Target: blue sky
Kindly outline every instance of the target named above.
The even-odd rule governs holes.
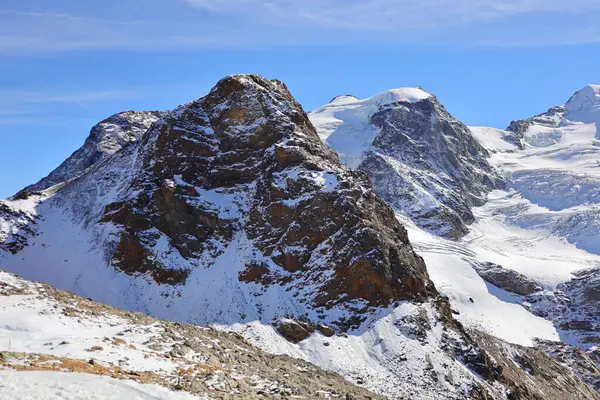
[[[256,73],[283,80],[307,110],[320,106],[339,94],[352,94],[362,98],[390,88],[419,85],[438,96],[452,114],[467,124],[504,127],[513,119],[523,118],[564,102],[576,90],[589,83],[600,83],[600,0],[310,0],[94,0],[77,2],[70,0],[3,0],[0,4],[0,197],[5,197],[44,176],[82,144],[92,125],[113,113],[127,109],[169,109],[206,93],[220,77],[233,73]]]

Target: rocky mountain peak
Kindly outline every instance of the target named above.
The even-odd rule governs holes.
[[[142,142],[142,172],[134,182],[131,192],[144,193],[137,198],[108,205],[104,221],[122,225],[125,229],[112,259],[127,272],[149,271],[159,282],[167,270],[166,283],[183,283],[187,273],[174,271],[156,261],[149,263],[148,251],[155,241],[145,232],[153,227],[166,235],[172,245],[185,258],[219,257],[241,231],[250,239],[262,255],[249,259],[239,279],[267,284],[284,284],[301,277],[309,282],[319,282],[320,290],[311,294],[315,305],[323,306],[335,304],[343,297],[381,305],[397,299],[424,295],[429,284],[423,261],[412,251],[404,228],[395,220],[391,211],[373,192],[365,176],[342,168],[334,152],[323,145],[305,113],[283,84],[254,75],[236,75],[221,80],[207,96],[181,107],[151,129]]]
[[[512,134],[505,139],[519,147],[524,150],[526,144],[534,146],[545,146],[556,142],[556,130],[562,126],[574,123],[596,124],[596,138],[600,138],[600,85],[588,85],[575,93],[563,106],[556,106],[543,113],[539,114],[527,119],[512,121],[506,130]],[[538,127],[529,134],[534,126]]]
[[[146,112],[132,111],[125,111],[110,116],[93,127],[83,146],[75,152],[57,168],[37,183],[25,188],[23,192],[42,191],[50,187],[77,177],[90,167],[118,151],[128,144],[137,140],[147,131],[154,122],[165,116],[167,112],[153,111]]]
[[[85,263],[100,274],[117,274],[118,305],[134,303],[141,309],[152,309],[160,316],[169,306],[179,310],[177,319],[209,323],[230,322],[248,318],[271,322],[282,317],[307,319],[313,326],[325,323],[343,330],[358,326],[368,316],[367,309],[390,305],[405,299],[424,300],[437,294],[429,279],[423,260],[412,250],[406,231],[389,207],[375,193],[364,172],[347,170],[332,150],[323,144],[307,115],[282,82],[253,75],[235,75],[222,79],[206,96],[186,104],[158,120],[138,140],[109,156],[40,200],[32,206],[51,215],[67,215],[57,220],[42,215],[35,229],[36,240],[19,239],[18,249],[32,246],[14,257],[15,269],[36,265],[45,248],[70,248],[71,254],[85,255]],[[102,300],[106,293],[96,290],[89,274],[66,267],[64,257],[43,260],[49,269],[60,268],[61,278],[51,282],[63,287]],[[57,229],[76,231],[88,241],[57,243],[68,238],[50,234]],[[195,310],[174,301],[179,295],[206,304],[206,310]],[[161,299],[147,295],[147,284],[160,288]],[[220,297],[224,294],[236,297],[224,312]],[[206,276],[219,276],[208,281]]]

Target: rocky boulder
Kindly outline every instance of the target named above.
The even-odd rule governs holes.
[[[474,265],[474,268],[480,277],[486,281],[506,291],[524,296],[532,294],[542,290],[542,289],[535,281],[528,277],[513,270],[505,269],[499,265],[487,262],[482,262]]]

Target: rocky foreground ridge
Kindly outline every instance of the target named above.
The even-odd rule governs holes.
[[[0,351],[0,368],[21,371],[57,371],[67,374],[72,372],[105,376],[147,384],[156,384],[178,391],[184,391],[204,399],[274,399],[278,398],[363,400],[383,398],[348,382],[340,376],[324,371],[308,363],[288,357],[270,355],[250,345],[239,335],[220,332],[213,329],[153,319],[145,315],[117,309],[78,297],[69,292],[59,291],[45,284],[29,282],[0,270],[0,338],[11,346]]]

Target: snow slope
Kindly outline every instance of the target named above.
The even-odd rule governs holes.
[[[600,145],[596,132],[600,124],[600,86],[591,85],[579,91],[562,107],[554,107],[547,113],[510,125],[526,127],[521,132],[523,150],[513,143],[515,132],[483,127],[470,127],[473,134],[492,154],[490,162],[504,173],[507,181],[507,189],[494,191],[485,205],[474,210],[476,221],[470,228],[470,233],[457,245],[446,243],[435,245],[430,242],[440,240],[430,237],[422,244],[424,235],[411,231],[411,240],[426,260],[431,276],[439,290],[447,294],[461,312],[460,320],[509,341],[524,343],[534,337],[565,340],[569,343],[577,344],[563,328],[543,322],[516,304],[523,304],[529,308],[526,299],[488,284],[486,289],[478,296],[493,300],[497,305],[478,305],[481,299],[472,294],[474,305],[463,298],[485,282],[473,272],[466,269],[466,265],[475,262],[490,262],[520,273],[534,280],[551,297],[559,286],[572,280],[573,273],[600,266]],[[445,274],[436,272],[436,264],[448,265],[453,259],[455,268]],[[460,265],[464,266],[465,275],[469,274],[472,281],[466,284],[461,283],[460,275]]]
[[[455,317],[466,325],[477,329],[512,343],[533,347],[536,339],[561,340],[559,329],[552,322],[533,314],[523,306],[523,297],[506,291],[484,281],[477,273],[473,267],[483,262],[490,262],[530,277],[541,286],[543,290],[552,293],[561,283],[571,280],[573,272],[600,265],[600,257],[582,251],[548,233],[520,228],[506,222],[503,211],[514,205],[514,196],[499,191],[493,193],[488,204],[476,210],[476,222],[472,225],[470,234],[457,243],[430,234],[419,229],[415,226],[409,227],[409,235],[418,253],[425,259],[431,278],[440,292],[448,297],[459,314]]]
[[[600,254],[600,241],[596,240],[600,227],[600,143],[597,132],[600,125],[600,98],[597,85],[590,85],[576,93],[562,108],[556,106],[553,110],[565,110],[552,113],[551,118],[546,117],[540,121],[539,116],[523,122],[528,128],[522,131],[524,147],[523,151],[511,152],[502,151],[503,146],[495,149],[501,151],[492,156],[492,162],[506,173],[509,188],[515,191],[522,209],[507,216],[511,223],[522,228],[535,229],[551,233],[591,253]],[[514,132],[497,131],[502,140]]]
[[[513,315],[507,315],[507,322],[495,329],[492,322],[497,319],[497,307],[479,311],[481,316],[474,324],[495,335],[510,341],[519,340],[513,336],[557,337],[567,343],[579,346],[591,355],[595,354],[595,342],[588,337],[594,336],[598,321],[594,314],[586,311],[593,299],[594,284],[600,263],[600,143],[598,139],[600,100],[600,86],[590,85],[574,94],[564,106],[552,108],[547,112],[523,121],[514,121],[508,131],[479,127],[471,127],[473,134],[492,154],[490,161],[506,175],[507,189],[493,192],[487,204],[475,209],[476,221],[471,227],[471,232],[461,242],[461,248],[470,252],[466,258],[484,262],[490,262],[515,271],[535,281],[544,290],[524,298],[504,291],[487,284],[490,294],[509,304],[521,304],[529,310],[553,322],[554,327],[529,324],[517,330],[510,330],[514,322],[520,320]],[[436,264],[428,259],[426,246],[419,246],[419,239],[410,236],[426,260],[437,287],[444,293],[444,284],[430,268]],[[450,293],[457,284],[445,276]],[[450,295],[456,305],[462,302],[454,296]],[[580,276],[588,276],[583,282]]]
[[[42,400],[111,400],[115,399],[132,400],[191,400],[200,398],[186,393],[177,392],[155,385],[140,384],[130,381],[122,381],[107,377],[75,373],[45,372],[26,372],[4,371],[0,370],[0,398],[7,400],[37,399]]]

